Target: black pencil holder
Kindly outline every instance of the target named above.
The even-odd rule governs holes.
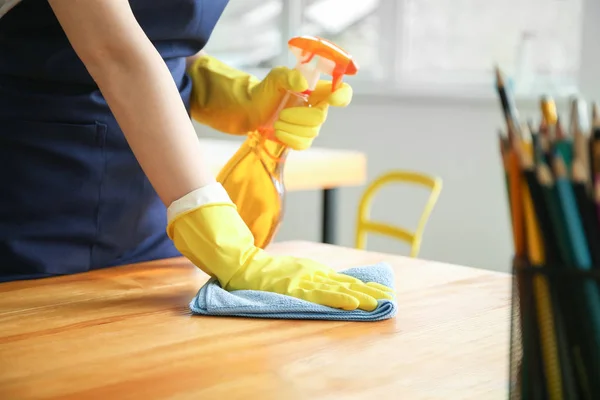
[[[560,265],[531,265],[526,260],[514,258],[512,272],[513,277],[510,346],[510,376],[509,399],[536,399],[584,399],[596,400],[600,398],[600,313],[600,267],[587,271],[575,267]]]

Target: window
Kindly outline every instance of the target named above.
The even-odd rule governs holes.
[[[350,2],[346,0],[309,0],[304,2],[300,31],[304,34],[321,36],[332,41],[352,54],[359,66],[361,76],[367,75],[371,78],[381,77],[382,71],[379,55],[380,51],[379,42],[380,0],[365,0]]]
[[[359,0],[231,0],[207,47],[207,51],[240,68],[251,69],[268,69],[275,65],[293,65],[288,55],[286,41],[292,36],[302,34],[322,36],[333,41],[353,54],[360,67],[360,73],[351,79],[378,83],[386,87],[479,87],[490,90],[494,63],[512,76],[516,92],[521,94],[570,93],[575,90],[579,67],[583,0]]]
[[[493,64],[497,63],[514,77],[517,92],[536,92],[540,90],[557,90],[561,87],[574,84],[579,67],[582,0],[505,0],[501,1],[469,0],[405,0],[403,12],[403,44],[401,69],[400,74],[407,80],[428,81],[488,83]]]
[[[379,65],[377,58],[379,52],[378,25],[378,14],[379,0],[369,0],[353,1],[349,8],[347,0],[231,0],[228,5],[207,46],[206,51],[237,67],[247,69],[270,68],[276,65],[290,65],[294,62],[288,58],[286,41],[291,37],[297,35],[314,35],[321,36],[333,41],[353,54],[360,66],[362,75],[375,75]],[[287,19],[289,13],[296,14]],[[284,30],[291,33],[283,35]]]
[[[282,28],[283,15],[282,10],[283,0],[230,0],[206,47],[206,51],[225,62],[239,68],[269,68],[273,66],[277,57],[281,54],[283,41]]]

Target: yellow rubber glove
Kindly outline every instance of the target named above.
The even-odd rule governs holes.
[[[352,277],[337,273],[333,269],[312,260],[287,256],[274,256],[254,246],[254,238],[238,213],[223,187],[217,182],[195,191],[174,202],[168,209],[169,224],[166,231],[178,250],[194,264],[206,273],[217,278],[222,288],[229,291],[238,290],[256,290],[273,292],[298,298],[326,306],[347,310],[360,309],[370,311],[376,308],[378,299],[393,299],[392,290],[377,283],[364,283]]]
[[[265,78],[261,81],[249,74],[231,67],[210,56],[202,56],[195,60],[187,70],[193,82],[190,111],[192,118],[222,132],[239,135],[254,131],[271,117],[284,97],[286,91],[303,92],[308,88],[307,82],[300,72],[284,67],[273,68]],[[329,106],[344,107],[350,103],[353,95],[352,88],[344,82],[335,92],[331,92],[331,81],[321,80],[309,98],[310,107],[293,107],[283,110],[274,126],[276,138],[295,150],[303,150],[311,146],[327,116]]]

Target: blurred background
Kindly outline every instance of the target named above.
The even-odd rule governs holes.
[[[275,65],[293,66],[287,47],[287,39],[298,34],[317,35],[334,41],[353,55],[361,68],[357,76],[346,79],[354,88],[354,99],[349,108],[332,110],[314,146],[329,148],[359,150],[368,156],[368,181],[390,169],[416,170],[441,177],[444,185],[441,196],[426,228],[420,258],[504,271],[508,270],[512,247],[503,175],[496,134],[503,125],[502,113],[494,85],[493,66],[497,63],[510,78],[522,118],[539,115],[539,99],[542,94],[553,95],[561,112],[572,94],[581,93],[589,100],[596,99],[600,86],[595,69],[600,61],[600,1],[596,0],[269,0],[231,0],[206,49],[211,54],[230,64],[262,77]],[[276,241],[300,239],[318,241],[320,237],[321,193],[316,192],[289,192],[285,219]],[[373,217],[414,228],[427,195],[412,188],[385,189],[375,202]],[[339,244],[353,246],[357,204],[364,187],[341,189],[339,208]],[[408,247],[396,241],[369,236],[368,249],[408,255]],[[196,125],[200,137],[236,140],[202,126]]]

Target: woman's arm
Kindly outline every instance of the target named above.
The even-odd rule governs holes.
[[[137,22],[131,10],[128,0],[48,0],[74,49],[99,87],[121,128],[139,163],[163,202],[168,206],[174,201],[194,190],[215,181],[212,173],[208,168],[195,131],[173,79],[165,63]]]

